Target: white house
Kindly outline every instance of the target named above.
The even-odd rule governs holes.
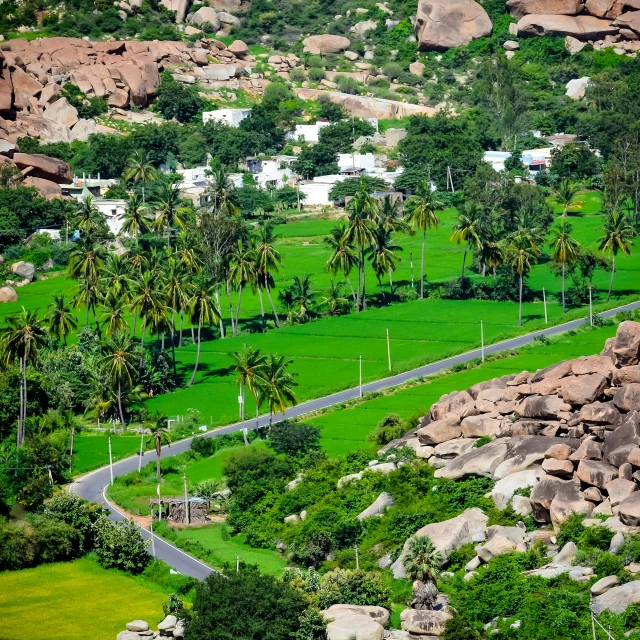
[[[341,171],[342,170],[350,168],[363,169],[368,172],[374,170],[376,166],[376,162],[375,155],[372,153],[363,154],[357,153],[348,153],[346,154],[338,154],[338,165]]]
[[[319,140],[319,136],[321,129],[332,124],[328,121],[320,120],[313,124],[296,125],[295,130],[288,133],[287,138],[288,140],[301,142],[305,141],[308,143],[317,143]]]
[[[127,201],[122,199],[94,199],[93,204],[103,215],[110,231],[115,235],[119,234],[124,223],[123,218],[127,204]]]
[[[318,176],[312,181],[304,181],[300,182],[300,194],[304,193],[306,197],[304,201],[305,206],[325,206],[334,203],[329,197],[329,193],[336,184],[345,180],[347,176],[337,175],[326,175],[324,176]]]
[[[207,112],[203,112],[203,125],[210,121],[216,121],[224,123],[237,128],[240,124],[251,112],[250,107],[245,109],[221,109]]]
[[[208,169],[207,165],[188,169],[177,169],[176,173],[182,176],[181,186],[189,186],[204,182],[208,179],[206,173]]]

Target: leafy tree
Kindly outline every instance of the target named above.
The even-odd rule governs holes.
[[[442,556],[428,536],[413,536],[409,540],[404,562],[407,577],[414,582],[413,590],[414,596],[414,606],[418,609],[432,609],[437,597],[436,581],[438,570],[442,563]]]
[[[96,538],[95,552],[98,558],[100,565],[106,569],[114,568],[134,574],[140,574],[152,560],[147,551],[148,544],[143,541],[139,528],[133,519],[118,523],[113,523],[104,516],[95,524]]]
[[[566,217],[569,210],[572,209],[580,209],[584,203],[584,200],[579,200],[578,195],[581,189],[581,186],[566,179],[561,182],[555,190],[554,197],[557,203],[563,207],[563,212],[562,217]]]
[[[297,423],[287,420],[285,420],[272,426],[269,432],[269,438],[270,444],[276,453],[301,458],[310,452],[319,449],[320,430],[316,427],[302,423]]]
[[[153,442],[157,457],[156,466],[156,474],[158,482],[161,480],[161,472],[160,461],[163,444],[170,444],[172,441],[172,435],[168,425],[168,417],[159,411],[155,411],[150,415],[148,420],[144,423],[144,428],[150,431],[149,441]]]
[[[206,640],[213,637],[223,640],[289,640],[294,637],[300,626],[300,618],[306,608],[302,594],[295,591],[288,585],[270,576],[261,575],[257,571],[244,569],[238,573],[233,572],[226,575],[214,572],[202,583],[198,585],[193,607],[193,617],[186,630],[185,640]]]
[[[128,335],[116,333],[114,337],[106,339],[102,348],[103,357],[100,364],[105,370],[107,380],[113,387],[117,396],[119,416],[122,425],[126,430],[126,425],[122,402],[122,390],[134,387],[135,365],[137,357],[137,351],[132,340]]]
[[[276,354],[268,354],[267,359],[264,377],[266,383],[264,389],[264,395],[270,411],[270,422],[274,413],[285,413],[287,406],[295,406],[298,402],[293,388],[298,384],[294,378],[296,374],[289,373],[287,368],[294,362]]]
[[[197,325],[197,349],[196,360],[193,373],[187,386],[194,384],[199,364],[201,348],[201,332],[202,328],[205,323],[210,324],[220,321],[220,312],[215,300],[215,292],[209,281],[201,278],[195,285],[193,293],[188,303],[188,306],[191,322]]]
[[[477,629],[465,615],[460,613],[455,608],[452,612],[452,617],[446,622],[444,631],[441,635],[442,640],[485,640],[486,636],[482,630]]]
[[[241,420],[244,426],[245,414],[245,390],[248,389],[254,400],[256,405],[256,416],[258,411],[260,394],[264,391],[266,383],[264,377],[266,361],[266,357],[260,354],[260,350],[245,345],[241,351],[233,353],[232,356],[235,362],[234,367],[237,377],[237,383],[240,389],[240,396],[242,397],[241,412]],[[245,435],[245,444],[249,444]]]
[[[304,146],[293,165],[294,171],[306,179],[312,179],[317,176],[336,174],[339,169],[337,161],[337,152],[335,147],[324,143],[319,143],[311,146]]]
[[[573,180],[580,180],[592,177],[600,172],[601,168],[600,162],[596,155],[584,144],[570,143],[560,148],[553,149],[551,153],[551,158],[552,162],[551,167],[552,171],[560,177]]]
[[[370,193],[388,191],[389,187],[383,179],[367,176],[363,176],[358,178],[348,178],[338,183],[329,191],[329,199],[337,201],[343,201],[348,197],[353,197],[359,190],[364,189]]]
[[[49,334],[54,335],[64,341],[65,348],[67,345],[67,336],[74,332],[77,328],[77,320],[71,309],[70,305],[65,301],[64,295],[59,296],[54,296],[53,302],[49,305],[49,309],[45,319],[47,322]]]
[[[320,106],[318,113],[318,118],[328,120],[331,122],[337,122],[347,117],[347,114],[341,105],[338,104],[331,101],[329,97],[321,95],[318,101]],[[309,75],[311,78],[311,70],[309,70]],[[323,78],[324,76],[324,69],[323,71]]]
[[[197,92],[193,87],[184,85],[176,81],[170,74],[165,72],[161,74],[161,82],[157,89],[157,97],[153,107],[167,120],[175,119],[182,123],[188,122],[204,107],[204,101],[198,96]]]
[[[505,264],[509,265],[514,272],[518,274],[519,282],[519,313],[518,326],[522,326],[522,320],[523,280],[529,273],[533,265],[537,262],[540,251],[535,243],[527,241],[520,237],[513,237],[507,247],[505,254]]]
[[[566,266],[576,261],[580,253],[580,243],[571,236],[572,229],[572,225],[563,220],[558,227],[553,230],[551,245],[553,248],[553,259],[556,264],[560,264],[562,268],[562,301],[563,313],[566,313],[565,296],[565,276]]]
[[[459,214],[453,228],[453,233],[450,240],[459,244],[462,242],[466,243],[463,259],[461,279],[464,279],[465,263],[468,250],[473,249],[480,250],[482,246],[481,238],[483,221],[483,212],[475,203],[466,202],[463,211]]]
[[[605,232],[598,240],[599,244],[598,249],[604,253],[610,253],[612,257],[612,261],[611,276],[607,300],[608,302],[611,296],[615,273],[615,263],[617,255],[621,252],[624,255],[630,255],[633,243],[632,240],[636,235],[634,228],[630,223],[626,214],[618,211],[612,211],[604,217],[604,227],[601,229]]]

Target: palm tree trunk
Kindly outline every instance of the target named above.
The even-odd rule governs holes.
[[[118,404],[121,422],[124,430],[126,430],[126,426],[122,405],[121,383],[119,380],[118,385]]]
[[[172,311],[172,340],[171,338],[172,355],[173,367],[174,377],[177,377],[176,363],[175,348],[175,312]]]
[[[96,325],[96,329],[99,337],[101,338],[101,328],[98,320],[95,306],[95,302],[93,302],[92,305],[92,309]]]
[[[421,280],[420,295],[420,299],[424,299],[424,283],[425,261],[425,256],[426,234],[426,227],[423,231],[423,238],[421,252]]]
[[[362,251],[362,308],[365,312],[367,310],[366,299],[366,265],[364,257],[364,248]]]
[[[239,314],[241,306],[241,302],[243,289],[243,285],[240,285],[239,291],[238,294],[238,299],[236,311],[236,315],[234,336],[237,336],[239,327]]]
[[[379,275],[377,277],[379,284],[380,290],[381,292],[383,305],[386,304],[386,299],[384,290],[383,286],[382,281]]]
[[[198,325],[198,332],[197,353],[196,360],[193,373],[190,381],[188,386],[190,386],[194,383],[198,368],[199,364],[201,343],[200,336],[201,338],[202,314],[201,312]]]
[[[142,324],[141,335],[141,349],[139,363],[139,368],[141,371],[143,363],[144,344],[144,340],[146,328],[146,319],[145,317]]]
[[[519,312],[518,327],[522,327],[522,300],[523,280],[523,276],[524,275],[520,274],[519,285]]]
[[[221,339],[225,338],[224,324],[223,322],[222,315],[220,312],[219,326]],[[221,310],[220,297],[219,292],[219,288],[220,287],[216,286],[215,295],[216,301],[219,309]]]
[[[85,329],[89,329],[89,309],[90,305],[89,288],[89,281],[90,280],[86,279],[85,290],[86,313],[85,314]]]
[[[195,336],[193,324],[191,326],[191,331],[192,343],[195,343]]]
[[[232,327],[232,332],[235,337],[236,334],[235,321],[234,316],[232,299],[230,289],[229,282],[227,279],[226,284],[226,291],[229,303],[230,315]]]
[[[361,283],[361,263],[359,259],[358,261],[358,275],[357,290],[356,307],[356,311],[360,313],[360,309]]]
[[[164,353],[165,347],[165,334],[163,331],[161,334],[161,351],[163,351]]]
[[[24,404],[23,383],[23,358],[19,358],[20,374],[20,403],[18,421],[17,443],[17,447],[20,447],[22,443],[24,438],[23,433],[23,408]]]
[[[157,477],[157,481],[160,482],[161,478],[161,470],[160,453],[157,453],[156,470]]]
[[[611,297],[614,280],[615,270],[615,255],[613,255],[612,264],[611,276],[610,280],[610,284],[608,293],[607,302],[609,302]]]
[[[565,264],[563,261],[562,266],[562,302],[563,314],[567,313],[566,312],[565,299]]]
[[[392,296],[394,295],[393,284],[393,272],[390,266],[388,269],[389,277],[390,291],[390,295]]]
[[[132,338],[135,338],[137,321],[137,314],[134,308],[134,314],[133,327]]]
[[[351,281],[348,274],[345,274],[346,279],[350,288],[354,302],[356,302],[357,301],[355,292]]]
[[[281,324],[275,307],[273,301],[271,294],[270,289],[268,282],[265,277],[265,287],[270,304],[275,318],[276,324],[278,328],[281,328]]]
[[[264,331],[266,327],[266,322],[264,308],[262,293],[262,290],[260,284],[258,283],[257,287],[258,289],[260,305],[262,321],[262,326]]]
[[[463,256],[462,271],[461,276],[461,280],[464,279],[465,265],[466,263],[467,249],[466,247]]]

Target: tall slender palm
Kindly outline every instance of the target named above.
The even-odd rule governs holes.
[[[274,232],[272,223],[268,222],[259,225],[256,231],[255,238],[255,267],[259,293],[262,285],[266,291],[275,319],[276,325],[280,328],[281,326],[271,293],[270,287],[271,273],[273,271],[277,273],[279,268],[282,264],[282,258],[280,252],[275,248],[274,244],[277,237]]]
[[[385,195],[379,209],[379,225],[389,232],[407,232],[411,229],[403,217],[402,202],[400,199],[395,199],[389,195]]]
[[[91,240],[89,237],[80,241],[77,246],[71,253],[69,259],[69,273],[72,278],[82,281],[84,285],[86,310],[85,319],[85,326],[88,330],[89,324],[89,312],[91,301],[90,289],[97,283],[99,273],[104,263],[102,248]]]
[[[259,402],[259,398],[266,388],[265,373],[265,368],[267,360],[265,356],[261,355],[259,350],[249,346],[244,345],[242,350],[232,354],[234,361],[234,369],[237,376],[237,383],[240,389],[240,396],[242,400],[240,409],[242,426],[244,427],[245,415],[245,391],[248,389],[254,399],[256,406],[256,413],[258,412]],[[245,444],[248,444],[247,440],[245,435]]]
[[[156,453],[157,458],[156,463],[156,471],[158,483],[161,479],[161,466],[160,462],[161,458],[162,448],[163,444],[170,444],[173,439],[172,434],[168,426],[168,416],[156,410],[149,417],[142,427],[149,432],[149,437],[148,441],[153,443]]]
[[[464,206],[463,211],[459,214],[453,227],[453,234],[449,240],[458,244],[465,242],[466,244],[463,257],[461,278],[464,278],[465,267],[467,252],[471,249],[481,250],[482,246],[481,236],[482,234],[481,227],[483,223],[483,213],[480,207],[476,204],[468,201]]]
[[[632,240],[636,235],[635,229],[629,220],[627,214],[620,211],[613,210],[605,216],[603,229],[604,235],[599,238],[599,251],[612,254],[612,267],[607,303],[610,299],[614,282],[616,258],[619,252],[625,255],[630,255],[631,251],[630,247],[634,244]]]
[[[25,437],[25,424],[27,417],[27,369],[29,365],[37,362],[39,355],[39,349],[46,344],[46,332],[40,323],[35,310],[27,310],[23,307],[19,314],[7,317],[5,326],[0,329],[1,335],[0,345],[2,349],[1,356],[6,367],[18,361],[21,375],[20,392],[20,412],[18,420],[17,447],[21,446]]]
[[[357,311],[366,310],[366,287],[365,264],[365,252],[374,240],[374,231],[379,209],[377,200],[370,194],[363,183],[346,206],[349,216],[349,220],[345,235],[345,241],[358,250],[358,290],[356,302]]]
[[[110,337],[114,336],[119,333],[127,330],[128,324],[125,318],[127,310],[127,304],[123,297],[112,291],[108,291],[102,302],[103,313],[100,319],[104,326],[106,335]]]
[[[315,314],[316,301],[317,295],[313,287],[312,281],[307,274],[302,276],[294,276],[291,287],[285,290],[280,296],[287,309],[290,323],[304,323],[310,320]]]
[[[82,232],[85,239],[94,235],[102,221],[102,215],[94,203],[92,196],[88,196],[84,199],[79,201],[76,211],[76,216],[73,224]]]
[[[164,291],[166,298],[166,302],[171,311],[171,339],[174,376],[176,372],[175,347],[175,314],[178,313],[180,317],[180,327],[179,346],[182,346],[182,328],[184,312],[187,308],[189,296],[187,279],[182,264],[173,258],[169,258],[168,267],[164,287]]]
[[[149,232],[152,224],[151,215],[148,209],[141,201],[135,193],[128,197],[127,203],[123,217],[123,223],[119,235],[122,236],[126,234],[130,235],[136,240],[140,234]]]
[[[561,181],[554,193],[554,198],[558,205],[562,206],[563,210],[562,217],[566,217],[570,209],[579,209],[584,205],[584,200],[579,200],[578,195],[581,190],[581,186],[577,183],[566,180]]]
[[[111,292],[122,299],[126,303],[130,302],[131,294],[131,288],[133,283],[128,262],[120,256],[116,254],[110,254],[105,262],[101,271],[99,281],[102,288]]]
[[[240,208],[236,189],[225,166],[218,161],[213,160],[210,167],[206,174],[210,177],[208,194],[213,206],[213,210],[229,215],[239,216],[240,212]]]
[[[144,342],[145,334],[147,326],[159,307],[163,307],[165,304],[162,291],[157,280],[152,273],[147,271],[134,281],[133,288],[133,297],[131,305],[134,311],[142,320],[140,353],[139,368],[142,369]]]
[[[522,304],[523,282],[524,277],[529,273],[533,264],[537,263],[540,252],[538,247],[528,242],[511,240],[506,249],[505,254],[505,263],[509,265],[519,276],[519,308],[518,327],[522,326]]]
[[[215,289],[207,279],[202,278],[194,284],[194,291],[189,301],[188,307],[192,324],[197,324],[197,349],[196,360],[192,376],[188,384],[190,387],[195,381],[199,364],[201,348],[201,331],[204,324],[212,324],[218,322],[220,317],[220,312],[216,304],[215,297]]]
[[[199,254],[197,241],[195,235],[184,229],[179,232],[177,237],[176,254],[180,262],[187,271],[194,273],[198,271],[202,266],[202,260]]]
[[[323,240],[332,248],[333,252],[326,264],[327,270],[335,275],[342,271],[351,290],[352,296],[355,303],[356,301],[356,294],[350,279],[349,275],[353,267],[357,265],[358,261],[357,255],[352,246],[348,243],[346,232],[348,227],[342,223],[332,230],[330,235]]]
[[[502,247],[496,240],[492,239],[483,241],[483,242],[480,252],[481,259],[483,267],[489,267],[492,271],[495,279],[497,273],[497,269],[504,264],[504,252]]]
[[[122,404],[122,393],[124,388],[130,388],[134,386],[135,364],[137,356],[136,348],[131,338],[123,333],[117,333],[112,337],[108,338],[102,345],[102,355],[101,364],[104,369],[108,383],[112,385],[117,397],[119,417],[122,425],[126,430],[126,424]]]
[[[237,248],[230,257],[230,266],[228,276],[230,284],[236,288],[238,292],[237,306],[235,314],[234,337],[238,333],[241,304],[243,290],[247,283],[255,282],[255,252],[249,247],[245,247],[242,240],[238,240]]]
[[[337,283],[331,278],[328,293],[321,299],[320,306],[326,307],[328,315],[332,316],[339,315],[343,313],[347,313],[350,309],[351,304],[349,299],[345,296],[343,288],[344,286],[344,282],[339,282]]]
[[[442,556],[428,536],[414,536],[409,539],[407,551],[404,562],[405,569],[407,576],[413,583],[413,590],[414,598],[412,605],[417,609],[433,609],[437,596],[436,581],[439,569],[442,563]]]
[[[407,208],[409,212],[407,219],[414,229],[419,229],[423,233],[421,256],[421,274],[420,299],[424,298],[425,251],[427,229],[438,228],[440,221],[435,211],[444,207],[443,203],[439,201],[432,190],[429,181],[422,181],[418,186],[415,195],[410,197],[407,203]]]
[[[263,395],[269,407],[271,423],[274,413],[285,413],[287,406],[294,406],[298,403],[293,389],[297,386],[294,378],[295,374],[291,374],[286,370],[294,362],[276,354],[268,354],[264,369],[264,376],[265,382]]]
[[[382,277],[388,274],[389,278],[390,294],[393,295],[393,283],[392,274],[396,269],[396,262],[402,261],[395,252],[402,251],[402,247],[392,243],[391,233],[380,226],[374,231],[374,241],[368,251],[370,261],[377,278],[384,303],[386,299],[382,282]]]
[[[176,226],[183,228],[185,224],[184,211],[180,204],[180,190],[179,185],[166,183],[161,186],[155,203],[156,219],[153,226],[156,231],[161,231],[166,230],[167,234],[167,246],[170,246],[170,240],[171,230]]]
[[[556,264],[560,264],[562,268],[562,303],[563,313],[566,313],[565,294],[565,279],[566,265],[575,262],[578,258],[580,251],[580,243],[572,237],[571,233],[573,229],[572,225],[563,219],[558,226],[552,230],[551,246],[553,250],[552,258]]]
[[[49,333],[64,341],[65,347],[67,344],[67,336],[77,329],[77,319],[71,310],[71,306],[66,302],[64,296],[54,296],[53,302],[49,305],[49,309],[45,317]]]
[[[145,194],[144,190],[148,182],[157,180],[157,171],[151,162],[148,153],[143,150],[136,150],[128,160],[124,175],[125,180],[137,183],[141,181],[143,189],[143,204],[145,200]]]
[[[128,265],[130,272],[140,272],[146,267],[148,260],[146,253],[136,240],[131,246],[125,257],[126,264]]]

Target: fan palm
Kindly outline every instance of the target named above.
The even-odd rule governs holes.
[[[408,578],[413,581],[413,591],[414,595],[413,606],[417,609],[432,609],[437,597],[436,581],[439,568],[442,563],[442,556],[428,536],[414,536],[409,539],[407,551],[404,560],[405,571]]]
[[[262,394],[269,407],[270,415],[270,422],[272,422],[274,413],[285,413],[287,406],[295,406],[297,403],[297,399],[293,390],[297,384],[294,378],[295,374],[291,374],[287,370],[293,361],[287,359],[283,356],[279,356],[275,354],[269,354],[266,359],[264,370],[265,385]]]
[[[233,328],[234,336],[237,336],[239,325],[239,317],[243,290],[247,283],[255,282],[255,275],[256,271],[255,264],[255,252],[249,247],[245,247],[242,240],[238,240],[237,249],[230,255],[230,264],[228,278],[231,285],[236,287],[238,291],[238,297],[235,315],[235,322]]]
[[[505,253],[505,261],[519,277],[519,308],[518,327],[522,326],[522,304],[523,282],[524,277],[529,273],[533,264],[537,263],[540,252],[539,248],[534,244],[522,240],[519,242],[514,239],[507,245]]]
[[[4,365],[8,366],[18,361],[21,375],[20,390],[20,411],[18,420],[17,447],[22,445],[25,435],[25,424],[27,417],[27,369],[29,365],[37,362],[39,355],[39,349],[46,344],[46,332],[41,325],[35,310],[27,310],[23,307],[21,313],[6,318],[6,326],[2,327],[0,345],[2,349],[1,355]]]
[[[393,297],[393,282],[392,275],[396,268],[396,261],[401,261],[395,252],[402,251],[402,247],[393,244],[390,232],[379,226],[374,233],[374,241],[368,251],[370,260],[378,281],[384,303],[386,300],[384,290],[382,283],[382,277],[388,273],[391,294]]]
[[[241,405],[241,419],[242,425],[244,428],[245,414],[245,390],[248,389],[254,399],[256,406],[256,412],[258,411],[260,394],[265,390],[265,368],[267,360],[265,356],[261,355],[259,350],[249,346],[245,345],[242,350],[232,354],[234,361],[234,370],[237,376],[236,380],[240,389]],[[248,443],[245,435],[245,444],[249,444]]]
[[[558,205],[562,206],[563,210],[562,217],[566,217],[569,209],[580,209],[584,204],[584,200],[577,199],[581,188],[580,184],[566,180],[561,181],[554,193],[554,197]]]
[[[188,306],[192,324],[197,324],[198,329],[197,334],[197,349],[196,360],[192,376],[188,384],[190,387],[195,381],[199,364],[201,348],[201,331],[202,327],[205,323],[210,324],[218,322],[220,318],[220,312],[215,301],[215,291],[210,282],[205,279],[201,279],[194,284],[194,291],[189,301]]]
[[[254,236],[255,240],[255,266],[259,293],[262,285],[264,285],[275,319],[276,325],[280,328],[281,326],[275,306],[272,297],[270,287],[270,276],[272,271],[277,272],[282,263],[281,253],[274,246],[277,235],[273,232],[273,223],[267,222],[259,225]]]
[[[632,240],[636,236],[636,232],[625,213],[614,210],[605,216],[603,229],[604,235],[599,238],[599,251],[612,254],[612,266],[610,283],[607,300],[608,302],[611,296],[614,280],[616,258],[619,252],[625,255],[630,255],[631,251],[630,247],[634,244]]]
[[[140,234],[146,233],[150,230],[152,222],[150,213],[140,200],[136,194],[132,194],[128,199],[123,218],[123,223],[119,235],[122,236],[126,234],[131,235],[136,240]]]
[[[64,296],[60,296],[54,296],[53,302],[49,305],[49,309],[45,317],[47,324],[49,333],[63,340],[65,347],[67,344],[67,336],[77,329],[77,320],[71,309],[70,305],[66,303]]]
[[[155,203],[156,219],[153,226],[156,231],[166,230],[167,234],[167,246],[170,246],[170,238],[171,230],[176,226],[183,228],[185,224],[184,215],[184,211],[180,204],[180,190],[179,185],[166,183],[160,187],[157,199]]]
[[[576,261],[580,252],[580,243],[572,237],[571,233],[573,228],[566,220],[562,220],[558,226],[552,230],[552,235],[551,246],[553,250],[552,258],[556,264],[560,264],[562,268],[562,303],[563,313],[566,313],[565,296],[565,277],[566,265]]]
[[[107,382],[113,387],[117,398],[120,421],[126,430],[126,426],[122,403],[122,394],[123,388],[130,388],[134,386],[135,363],[137,356],[135,345],[130,337],[123,333],[116,333],[113,337],[109,338],[103,343],[101,365],[106,373]]]
[[[83,281],[85,291],[84,294],[86,309],[85,320],[85,327],[89,328],[89,310],[91,302],[90,288],[97,283],[99,273],[104,263],[102,248],[88,238],[79,242],[77,247],[71,253],[69,259],[69,274],[72,278]]]
[[[425,251],[427,229],[434,228],[438,228],[440,221],[435,211],[444,207],[443,203],[437,199],[428,181],[423,181],[417,187],[416,194],[410,197],[407,203],[407,208],[409,212],[407,219],[414,230],[419,229],[423,233],[421,255],[421,274],[420,299],[424,298]]]
[[[349,275],[353,267],[357,265],[358,261],[357,255],[352,246],[349,244],[346,236],[347,226],[343,224],[332,229],[331,234],[323,240],[333,249],[333,253],[326,264],[327,270],[336,275],[341,271],[344,275],[351,290],[354,302],[356,302],[356,295],[351,282]]]
[[[163,444],[170,444],[173,439],[172,434],[168,426],[168,417],[164,414],[157,410],[149,416],[147,421],[143,424],[143,428],[149,432],[149,436],[148,443],[153,443],[156,453],[157,458],[156,463],[156,472],[158,483],[161,479],[161,466],[160,462],[161,458],[162,448]]]
[[[464,278],[466,259],[468,250],[472,249],[480,250],[482,246],[481,237],[482,233],[481,229],[483,222],[483,213],[479,206],[471,202],[466,202],[463,211],[459,214],[453,228],[453,234],[449,240],[458,244],[465,242],[466,244],[463,257],[461,278]]]

